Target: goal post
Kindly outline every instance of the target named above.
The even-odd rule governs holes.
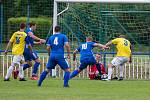
[[[72,49],[73,50],[77,47],[79,43],[84,41],[85,40],[85,36],[89,35],[93,37],[94,40],[99,42],[103,44],[107,42],[112,38],[116,37],[117,36],[121,33],[126,34],[129,39],[134,45],[134,52],[140,52],[149,53],[150,47],[149,40],[150,42],[150,20],[149,22],[150,14],[150,0],[54,0],[53,23],[53,29],[58,23],[62,28],[62,32],[67,34],[68,38],[69,38]],[[110,52],[114,52],[114,49],[111,49]],[[95,52],[100,52],[96,50],[95,50]],[[69,7],[68,5],[69,2]]]
[[[150,5],[150,0],[54,0],[54,4],[53,17],[53,31],[54,29],[54,28],[57,24],[57,3],[61,2],[74,3],[133,3],[133,4],[137,3],[142,4],[140,3],[144,4],[149,3]]]

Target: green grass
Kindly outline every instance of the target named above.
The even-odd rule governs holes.
[[[70,88],[63,88],[63,80],[57,79],[46,79],[42,87],[37,87],[37,81],[33,81],[29,80],[25,82],[20,82],[17,80],[13,80],[12,78],[10,82],[4,82],[2,78],[0,80],[0,100],[150,100],[150,81],[146,80],[132,81],[123,80],[125,81],[114,81],[106,82],[108,81],[90,80],[71,80],[70,83]]]

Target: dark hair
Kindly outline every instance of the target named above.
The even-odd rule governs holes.
[[[126,38],[126,36],[124,35],[119,35],[119,38]]]
[[[61,31],[61,27],[59,26],[55,26],[55,32],[60,32]]]
[[[98,52],[96,54],[103,56],[102,55],[102,54]]]
[[[21,23],[20,25],[20,29],[24,29],[26,26],[26,24],[25,23]]]
[[[30,25],[29,26],[31,27],[36,25],[36,23],[32,22],[28,24]]]

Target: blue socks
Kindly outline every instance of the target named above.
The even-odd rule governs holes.
[[[46,77],[48,73],[47,71],[43,71],[40,76],[40,78],[38,82],[38,86],[42,86],[41,85],[43,81]]]
[[[31,66],[28,64],[24,64],[23,66],[23,70],[25,70]]]
[[[78,75],[79,71],[77,70],[75,70],[71,73],[70,78],[70,79]]]
[[[70,75],[70,72],[65,72],[64,79],[64,87],[68,87],[69,86],[68,83]]]
[[[40,65],[40,62],[35,62],[32,74],[36,75],[35,74],[37,73],[39,65]]]

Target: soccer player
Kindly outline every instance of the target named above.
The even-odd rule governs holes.
[[[28,44],[29,52],[32,52],[32,48],[30,44],[29,43],[29,37],[28,39],[26,32],[25,34],[24,30],[26,26],[24,23],[21,23],[20,26],[20,30],[14,33],[13,34],[8,44],[7,45],[6,49],[5,50],[5,55],[7,55],[8,49],[12,44],[12,53],[14,56],[13,55],[13,60],[10,67],[9,68],[6,75],[4,79],[4,81],[9,81],[10,76],[14,68],[14,67],[18,65],[19,67],[19,79],[20,77],[19,81],[26,81],[24,77],[23,67],[23,63],[22,59],[23,61],[23,56],[24,48],[25,44]]]
[[[129,61],[131,64],[132,60],[131,48],[131,44],[129,40],[125,39],[125,35],[120,35],[119,38],[114,39],[110,41],[106,44],[106,46],[110,46],[111,44],[115,44],[117,49],[117,53],[116,57],[112,60],[110,64],[108,64],[108,79],[106,80],[111,80],[112,74],[112,67],[119,67],[120,74],[119,79],[119,80],[123,80],[123,65],[127,62]]]
[[[26,64],[24,64],[23,69],[24,70],[25,70],[30,67],[32,66],[32,61],[33,59],[35,63],[33,68],[31,80],[38,80],[38,78],[36,74],[37,74],[38,69],[40,65],[40,60],[36,52],[37,51],[34,51],[31,53],[28,47],[28,44],[26,44],[25,49],[23,54],[26,62]],[[45,41],[45,40],[38,37],[34,35],[33,31],[37,30],[36,29],[36,25],[37,24],[33,23],[28,24],[30,25],[30,28],[27,29],[26,33],[29,37],[29,40],[32,47],[35,45],[33,44],[38,44],[38,45],[46,42]],[[14,78],[17,77],[17,72],[18,74],[17,70],[15,73],[14,71]],[[35,42],[36,41],[38,42]]]
[[[64,78],[64,85],[62,86],[66,87],[69,87],[68,80],[69,82],[70,70],[67,60],[66,62],[66,58],[64,58],[64,45],[67,51],[67,58],[70,59],[70,46],[68,42],[68,38],[65,36],[67,35],[61,34],[60,30],[61,32],[61,30],[60,26],[56,26],[54,30],[55,32],[55,34],[50,37],[47,44],[47,52],[48,50],[49,59],[48,61],[46,70],[42,72],[40,78],[38,82],[38,86],[41,86],[43,81],[46,77],[46,76],[51,69],[54,69],[57,64],[65,71]]]
[[[73,61],[77,60],[76,59],[76,53],[79,52],[80,52],[80,63],[81,63],[77,70],[75,70],[71,73],[70,78],[70,79],[74,77],[80,73],[83,69],[87,68],[88,65],[92,65],[96,64],[96,61],[94,56],[93,55],[92,49],[95,47],[98,47],[103,49],[107,49],[107,47],[103,45],[98,43],[92,42],[92,38],[90,37],[86,37],[86,42],[80,45],[73,53]]]

